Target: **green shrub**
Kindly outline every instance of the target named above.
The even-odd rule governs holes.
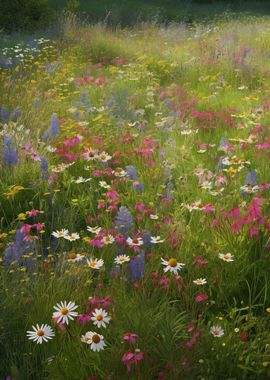
[[[51,19],[53,14],[52,9],[49,7],[48,0],[0,0],[0,28],[6,31],[15,30],[20,30],[25,29],[30,31],[39,28],[44,28],[48,23]]]
[[[80,1],[78,0],[68,0],[66,8],[68,12],[75,13],[77,13],[79,11],[80,7]]]

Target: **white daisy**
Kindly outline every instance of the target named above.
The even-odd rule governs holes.
[[[48,340],[52,339],[55,334],[51,327],[49,325],[45,324],[43,324],[40,326],[37,324],[36,326],[32,326],[33,330],[34,331],[27,331],[27,336],[29,340],[32,340],[38,344],[42,344],[44,342],[42,341],[48,342]]]
[[[71,302],[64,301],[63,303],[62,301],[59,303],[55,305],[54,308],[56,310],[53,314],[53,319],[55,319],[57,323],[69,324],[69,319],[72,320],[78,315],[78,312],[75,311],[78,307],[75,303],[70,301]]]
[[[155,220],[159,219],[159,216],[154,214],[151,214],[150,217],[150,219]]]
[[[195,280],[193,280],[194,285],[195,284],[198,285],[202,286],[200,285],[205,285],[207,282],[207,280],[203,278],[199,278]]]
[[[229,262],[233,262],[234,260],[234,256],[230,253],[225,253],[227,254],[221,253],[219,254],[219,258],[223,260],[224,261]]]
[[[72,252],[66,255],[66,257],[67,261],[70,262],[74,263],[75,262],[80,262],[86,257],[83,255],[78,253]]]
[[[163,265],[165,266],[164,271],[165,272],[169,272],[167,271],[174,273],[176,275],[178,274],[178,270],[179,271],[186,265],[182,263],[178,263],[176,259],[175,258],[171,258],[168,260],[164,260],[166,259],[161,258],[162,264]]]
[[[87,263],[88,267],[95,269],[99,269],[104,265],[104,261],[101,259],[96,259],[98,258],[94,259],[90,258],[91,259],[87,259]]]
[[[103,152],[98,155],[96,155],[96,159],[97,158],[103,162],[107,162],[108,161],[113,157],[111,156],[105,152]]]
[[[53,147],[49,145],[46,147],[46,150],[52,153],[56,151],[56,148]]]
[[[110,324],[109,323],[111,319],[112,318],[108,317],[108,313],[104,309],[100,308],[101,309],[95,309],[93,313],[92,314],[91,320],[92,320],[94,325],[95,325],[99,328],[103,327],[106,328],[106,324]]]
[[[210,333],[215,337],[220,337],[224,335],[224,330],[219,326],[212,326],[210,329]]]
[[[143,245],[143,239],[141,238],[133,238],[133,239],[129,237],[128,237],[126,241],[128,245],[133,247],[134,246],[139,246]]]
[[[76,179],[73,179],[70,181],[77,184],[84,183],[91,181],[91,178],[84,178],[81,176]]]
[[[73,233],[71,234],[63,237],[66,238],[64,239],[71,241],[75,241],[79,239],[80,239],[80,237],[78,233]]]
[[[105,236],[104,236],[102,240],[102,241],[105,245],[112,244],[113,244],[115,240],[113,236],[110,234]]]
[[[61,229],[63,230],[58,231],[60,230],[56,230],[56,231],[52,233],[53,236],[57,238],[66,238],[68,235],[69,231],[66,229]]]
[[[95,332],[90,331],[83,335],[82,334],[81,341],[84,343],[89,344],[91,349],[98,352],[98,351],[103,350],[106,345],[104,341],[104,337],[101,335]]]
[[[121,177],[119,178],[124,177],[127,175],[127,172],[120,168],[118,168],[114,171],[114,175],[117,177]]]
[[[90,161],[95,159],[98,153],[99,152],[95,149],[89,148],[83,155],[84,160]]]
[[[97,226],[95,227],[87,226],[87,231],[88,231],[97,235],[100,233],[101,229],[102,228]]]
[[[122,265],[122,264],[130,261],[130,257],[126,255],[119,255],[114,259],[114,263],[118,265]]]
[[[106,181],[99,181],[99,185],[103,188],[107,189],[111,189],[111,186],[109,184],[108,185]]]
[[[150,241],[152,244],[157,244],[162,243],[165,241],[161,239],[160,236],[154,237],[151,236]]]

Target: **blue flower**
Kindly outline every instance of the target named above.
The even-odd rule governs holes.
[[[145,260],[145,256],[143,252],[132,259],[131,260],[129,264],[127,265],[126,270],[128,271],[130,280],[136,280],[141,279],[144,275]]]
[[[49,127],[45,133],[42,138],[42,141],[46,141],[49,137],[56,137],[59,133],[59,123],[56,112],[52,114],[51,119]]]
[[[245,181],[245,185],[252,186],[254,186],[258,184],[258,180],[257,175],[255,170],[251,170],[253,171],[249,171],[246,176]]]
[[[49,176],[48,167],[49,167],[47,159],[43,156],[41,156],[40,166],[41,174],[41,179],[44,180],[48,180]]]
[[[36,251],[36,249],[35,242],[30,242],[32,243],[23,240],[25,235],[20,232],[20,228],[16,232],[15,236],[14,243],[9,244],[6,248],[4,252],[3,261],[4,266],[6,267],[10,267],[11,265],[20,266],[24,266],[28,268],[29,269],[33,267],[33,262],[32,258],[25,258],[24,256],[29,254],[31,252]]]
[[[15,149],[10,138],[8,137],[4,137],[3,150],[3,156],[4,162],[5,160],[7,164],[10,165],[17,163],[17,154]]]
[[[131,214],[128,209],[124,206],[121,206],[116,216],[116,219],[115,223],[117,227],[119,232],[124,235],[127,235],[132,227],[133,225],[133,218]]]

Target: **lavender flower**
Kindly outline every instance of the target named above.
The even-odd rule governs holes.
[[[251,170],[253,171],[249,171],[246,176],[245,181],[245,185],[250,186],[254,186],[258,184],[258,180],[257,175],[255,170]]]
[[[49,176],[48,167],[49,167],[47,159],[43,156],[42,155],[40,162],[41,178],[43,180],[48,180]]]
[[[116,219],[115,223],[117,227],[119,232],[124,235],[127,235],[132,227],[133,225],[133,218],[131,214],[128,209],[124,206],[121,206],[116,216]]]
[[[5,137],[4,139],[3,148],[3,156],[4,162],[5,160],[7,164],[10,165],[17,163],[17,154],[15,149],[10,138],[9,137]]]
[[[133,183],[132,188],[137,191],[139,192],[143,191],[143,186],[141,182],[137,180],[136,179]]]
[[[29,253],[34,251],[36,250],[35,243],[36,242],[31,243],[23,240],[25,236],[25,235],[20,232],[20,228],[16,232],[15,236],[14,243],[9,244],[6,248],[4,252],[3,261],[4,267],[9,267],[15,263],[17,267],[18,266],[24,266],[28,268],[28,269],[32,267],[33,267],[33,262],[32,258],[25,258],[24,255],[28,255]]]
[[[134,181],[137,180],[137,173],[135,168],[133,167],[135,166],[129,165],[125,167],[125,171],[127,172],[127,175],[129,179],[133,179]]]
[[[129,274],[129,279],[132,280],[134,279],[137,280],[143,277],[144,273],[145,261],[145,256],[143,252],[142,252],[130,261],[126,268]]]
[[[57,115],[58,114],[54,113],[53,114],[51,117],[51,121],[49,127],[45,133],[42,138],[42,141],[46,141],[49,137],[56,137],[59,133],[59,124],[58,120]]]
[[[8,109],[4,106],[2,106],[0,112],[0,121],[4,123],[8,121],[9,115]]]

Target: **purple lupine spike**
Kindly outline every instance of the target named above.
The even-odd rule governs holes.
[[[4,253],[3,259],[3,263],[5,267],[9,267],[13,262],[16,262],[18,266],[24,265],[23,266],[31,267],[33,263],[31,258],[24,258],[24,256],[34,249],[36,248],[33,246],[28,242],[23,240],[25,235],[18,229],[15,235],[14,242],[8,245],[5,250]]]
[[[43,180],[48,180],[49,176],[49,170],[48,172],[49,165],[47,159],[43,156],[41,156],[40,162],[41,178]]]
[[[11,121],[16,122],[21,115],[22,113],[20,109],[19,108],[15,108],[10,114],[10,118],[9,116],[10,120],[13,120]]]
[[[12,143],[12,141],[9,136],[5,137],[4,136],[3,151],[3,158],[5,162],[9,165],[11,165],[17,163],[17,154],[15,149]]]
[[[250,185],[254,186],[257,185],[258,181],[258,179],[257,174],[255,170],[251,170],[253,171],[249,171],[246,176],[245,181],[245,185]]]
[[[125,171],[127,172],[127,175],[129,179],[133,179],[134,181],[137,180],[137,173],[135,168],[133,167],[135,166],[129,165],[125,167]]]
[[[144,253],[140,253],[140,254],[134,257],[127,266],[126,269],[129,275],[129,279],[132,280],[137,280],[142,278],[144,274],[145,261],[145,257]]]
[[[56,137],[59,133],[59,124],[57,116],[56,112],[55,114],[54,112],[51,118],[50,131],[52,135],[52,136]]]
[[[143,187],[142,183],[138,180],[134,180],[132,187],[133,189],[139,192],[143,191],[144,188]]]
[[[1,122],[5,122],[4,123],[8,121],[9,117],[9,113],[7,107],[3,106],[2,105],[0,112],[0,118]]]
[[[128,209],[124,206],[121,206],[116,216],[116,220],[115,223],[117,227],[119,232],[124,235],[127,235],[133,225],[133,218],[131,214]]]

